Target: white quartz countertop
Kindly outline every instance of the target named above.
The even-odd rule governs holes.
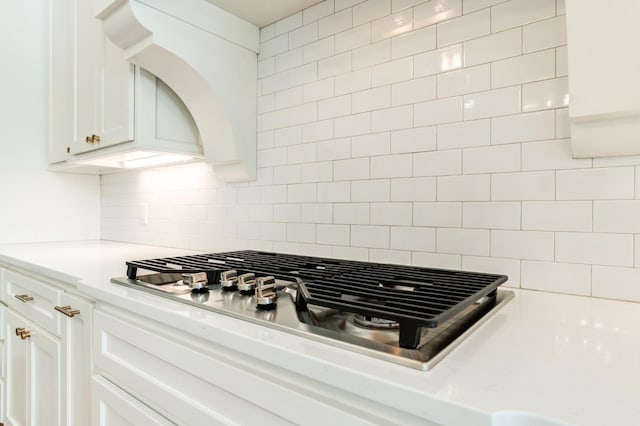
[[[423,372],[372,358],[335,347],[164,299],[110,283],[109,278],[126,275],[125,261],[188,254],[186,250],[100,241],[0,245],[0,263],[26,269],[73,285],[93,299],[117,305],[244,353],[252,354],[260,344],[260,358],[304,375],[439,423],[455,425],[536,425],[555,424],[544,419],[553,419],[561,423],[585,425],[634,425],[640,423],[640,405],[636,403],[640,392],[640,304],[550,293],[515,290],[517,296],[429,372]],[[517,413],[532,413],[539,417],[524,416]]]

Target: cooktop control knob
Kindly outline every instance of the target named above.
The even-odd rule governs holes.
[[[246,273],[238,276],[237,288],[241,294],[246,295],[254,294],[256,285],[255,273]]]
[[[184,284],[189,286],[192,290],[192,292],[204,292],[208,291],[208,281],[206,273],[202,272],[192,273],[182,274],[183,282]]]
[[[233,291],[237,290],[237,285],[238,281],[237,270],[229,270],[221,273],[220,276],[220,283],[222,291]]]
[[[277,300],[276,285],[275,278],[271,275],[266,277],[257,277],[256,282],[255,294],[256,308],[264,310],[270,310],[276,307]]]

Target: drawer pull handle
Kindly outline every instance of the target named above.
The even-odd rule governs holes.
[[[23,341],[31,336],[31,332],[28,330],[24,328],[16,328],[16,335],[20,337]]]
[[[34,299],[33,297],[26,294],[21,294],[23,295],[15,295],[15,299],[16,298],[22,302],[25,303],[30,302],[28,301],[33,301]]]
[[[72,318],[76,315],[80,314],[80,310],[75,310],[70,307],[72,306],[55,306],[55,310],[67,316],[68,317]]]

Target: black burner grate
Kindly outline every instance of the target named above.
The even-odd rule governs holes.
[[[139,269],[168,273],[185,272],[206,272],[211,282],[218,282],[220,272],[235,268],[239,273],[252,272],[259,276],[272,275],[279,279],[299,282],[296,304],[300,310],[306,309],[306,305],[310,304],[398,322],[400,326],[400,346],[414,348],[418,346],[422,327],[433,328],[454,316],[483,297],[495,297],[496,288],[507,280],[507,276],[490,274],[341,260],[255,251],[249,250],[127,262],[127,275],[134,280]]]

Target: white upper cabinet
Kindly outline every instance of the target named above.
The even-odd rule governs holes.
[[[102,30],[102,22],[95,18],[94,5],[92,1],[51,0],[50,31],[51,36],[50,135],[48,150],[51,170],[84,173],[105,173],[123,168],[149,165],[158,160],[191,160],[202,158],[202,148],[198,131],[194,121],[179,97],[155,76],[144,72],[125,59],[121,48],[112,43]]]
[[[596,157],[640,154],[640,68],[640,56],[636,52],[636,47],[640,41],[640,32],[636,29],[640,18],[640,3],[636,0],[618,0],[614,2],[605,2],[593,0],[566,0],[567,20],[569,82],[570,99],[569,110],[571,125],[572,148],[574,157]]]

